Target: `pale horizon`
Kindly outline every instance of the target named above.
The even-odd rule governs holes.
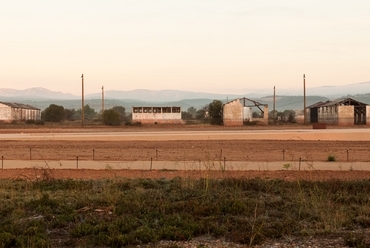
[[[301,1],[283,0],[278,3],[272,0],[249,2],[240,0],[224,1],[213,0],[195,1],[152,1],[148,0],[95,2],[89,1],[6,1],[0,10],[0,17],[2,57],[0,61],[1,73],[1,88],[24,89],[36,87],[77,95],[81,94],[81,73],[85,78],[85,94],[98,93],[103,85],[106,90],[132,90],[137,89],[160,90],[176,90],[217,93],[234,93],[246,89],[301,88],[304,74],[306,74],[306,87],[336,86],[369,82],[370,78],[368,66],[370,62],[370,2],[365,0],[349,1]]]

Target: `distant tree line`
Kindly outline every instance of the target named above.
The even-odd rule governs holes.
[[[190,107],[185,111],[181,111],[181,118],[190,123],[208,123],[212,125],[223,125],[222,110],[223,103],[219,100],[214,100],[198,110],[194,107]],[[117,126],[123,123],[130,124],[132,115],[126,115],[126,109],[122,106],[116,106],[98,113],[87,104],[84,108],[84,119],[91,121],[100,121],[106,125]],[[54,104],[50,104],[41,114],[41,120],[48,122],[56,122],[82,120],[82,109],[66,109],[62,106]],[[273,123],[279,122],[288,123],[295,123],[295,112],[292,110],[286,110],[282,112],[274,111],[269,111],[269,121]],[[259,118],[263,117],[262,112],[252,112],[252,118]]]
[[[84,106],[84,120],[88,120],[93,121],[93,120],[102,121],[106,125],[119,125],[124,122],[128,122],[130,120],[126,113],[126,109],[122,106],[116,106],[110,109],[105,110],[101,113],[97,113],[93,108],[91,108],[88,104]],[[41,120],[48,122],[56,122],[69,121],[82,120],[82,109],[66,109],[62,106],[54,104],[50,104],[46,109],[41,112]]]

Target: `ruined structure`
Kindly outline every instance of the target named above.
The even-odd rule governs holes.
[[[324,123],[334,125],[370,125],[370,106],[364,103],[355,100],[351,98],[341,98],[333,101],[319,102],[307,107],[306,111],[307,111],[310,118],[310,123]]]
[[[0,102],[0,121],[4,121],[23,120],[40,120],[41,118],[41,110],[32,106],[29,105],[16,103]]]
[[[181,107],[177,107],[173,106],[175,107],[133,107],[132,110],[132,120],[135,122],[140,122],[144,124],[161,124],[165,123],[172,124],[182,124],[183,122],[181,118]]]
[[[225,103],[222,108],[223,122],[224,126],[241,126],[248,122],[257,121],[267,125],[268,123],[268,104],[262,104],[253,100],[246,98],[239,98]],[[253,112],[253,108],[257,109],[261,114],[262,117],[254,118],[252,114]],[[261,108],[263,105],[263,111]]]

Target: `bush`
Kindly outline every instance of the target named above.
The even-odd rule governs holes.
[[[327,159],[327,161],[331,162],[335,162],[336,160],[335,156],[333,155],[329,155]]]
[[[121,123],[121,115],[117,112],[112,109],[109,109],[104,111],[102,116],[102,120],[105,125],[115,126],[119,126]]]

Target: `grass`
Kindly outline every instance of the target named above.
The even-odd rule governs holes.
[[[172,240],[176,241],[187,240],[204,235],[208,235],[241,244],[254,245],[262,243],[265,239],[286,237],[292,235],[299,236],[341,233],[345,230],[349,231],[370,227],[370,198],[367,193],[370,189],[370,181],[340,181],[336,180],[321,182],[302,181],[290,182],[278,180],[246,179],[226,179],[218,180],[206,178],[197,180],[188,178],[162,179],[120,179],[81,181],[83,180],[59,180],[47,178],[48,180],[31,181],[27,180],[0,180],[0,247],[52,247],[56,246],[77,247],[111,247],[134,246],[146,244],[155,244],[161,240]],[[348,244],[359,244],[368,247],[363,238],[347,234],[342,235]]]

